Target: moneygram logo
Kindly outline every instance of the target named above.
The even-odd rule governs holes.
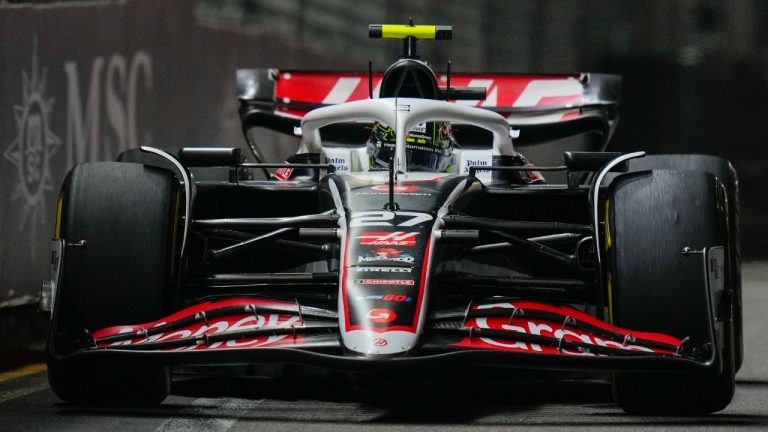
[[[357,237],[360,241],[360,245],[398,246],[415,246],[417,234],[417,232],[403,232],[397,231],[395,232],[366,232]]]
[[[414,259],[412,256],[399,250],[391,248],[378,248],[368,252],[367,255],[358,257],[360,262],[394,262],[413,263]]]

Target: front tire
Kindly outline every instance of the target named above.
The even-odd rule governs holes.
[[[684,256],[681,252],[685,246],[699,250],[713,246],[726,246],[726,252],[730,244],[723,186],[714,176],[703,172],[662,170],[639,172],[620,176],[611,184],[606,205],[606,239],[607,275],[611,320],[616,326],[644,331],[666,333],[680,338],[691,337],[693,346],[701,346],[709,341],[709,308],[704,288],[706,284],[701,255]],[[683,373],[615,373],[613,384],[615,400],[622,409],[632,414],[695,415],[710,413],[724,409],[733,398],[735,369],[732,319],[730,313],[722,323],[723,344],[719,354],[723,365],[721,373],[713,378]],[[726,290],[731,279],[726,277]]]
[[[128,163],[87,163],[74,166],[62,187],[60,212],[57,216],[58,233],[70,246],[66,247],[49,339],[48,366],[49,384],[58,397],[68,402],[84,404],[157,404],[166,397],[170,388],[169,368],[163,366],[106,363],[102,361],[84,363],[62,359],[60,355],[84,348],[85,330],[92,332],[112,325],[145,323],[160,318],[169,311],[173,300],[181,231],[179,214],[181,201],[178,182],[171,173],[163,169]],[[70,245],[81,240],[86,242],[85,247],[74,247]]]
[[[724,184],[727,195],[728,207],[728,221],[730,234],[729,260],[731,280],[729,284],[732,290],[734,339],[735,359],[735,368],[737,373],[743,362],[743,328],[741,274],[740,229],[740,209],[738,175],[732,164],[727,160],[716,156],[696,154],[662,154],[658,155],[650,155],[629,161],[629,169],[633,172],[649,170],[675,170],[698,171],[712,174]]]

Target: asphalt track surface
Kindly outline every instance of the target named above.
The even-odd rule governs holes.
[[[12,375],[0,374],[0,431],[194,431],[236,431],[317,430],[340,431],[393,430],[421,431],[490,430],[666,430],[672,429],[721,430],[744,429],[768,430],[768,274],[768,262],[744,264],[745,362],[738,375],[735,399],[726,410],[707,417],[638,417],[626,415],[612,403],[609,383],[597,377],[557,382],[548,376],[528,372],[503,382],[481,383],[463,377],[461,386],[440,384],[391,387],[389,382],[368,385],[315,374],[282,378],[179,378],[174,384],[173,393],[162,405],[151,408],[121,408],[73,406],[60,402],[48,387],[45,372],[32,367]],[[455,371],[455,377],[463,376],[462,371]]]

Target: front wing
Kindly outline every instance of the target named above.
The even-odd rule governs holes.
[[[705,351],[691,347],[688,340],[658,333],[640,332],[619,328],[574,308],[516,299],[472,304],[464,310],[434,312],[418,347],[401,356],[365,356],[346,352],[340,343],[337,312],[303,305],[294,302],[254,297],[238,297],[193,305],[162,319],[149,323],[108,327],[83,336],[91,347],[67,354],[52,354],[60,361],[111,360],[115,362],[181,364],[298,363],[349,371],[374,371],[386,369],[417,368],[453,364],[520,368],[631,371],[685,371],[706,375],[718,375],[721,369],[721,362],[716,350]],[[711,305],[715,292],[708,284],[705,291]],[[711,334],[715,338],[713,312]]]

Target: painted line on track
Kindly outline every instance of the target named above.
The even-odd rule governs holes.
[[[6,381],[17,378],[29,375],[46,370],[47,368],[46,363],[38,363],[29,365],[13,370],[1,373],[0,374],[0,382]]]
[[[233,398],[198,398],[193,401],[191,406],[181,409],[172,417],[165,420],[155,431],[162,432],[178,431],[182,430],[192,432],[224,432],[230,429],[242,415],[253,409],[262,403],[264,399],[253,400]]]
[[[46,374],[42,373],[46,368],[45,364],[34,364],[28,366],[0,374],[0,404],[35,393],[41,392],[49,390],[49,386]]]

